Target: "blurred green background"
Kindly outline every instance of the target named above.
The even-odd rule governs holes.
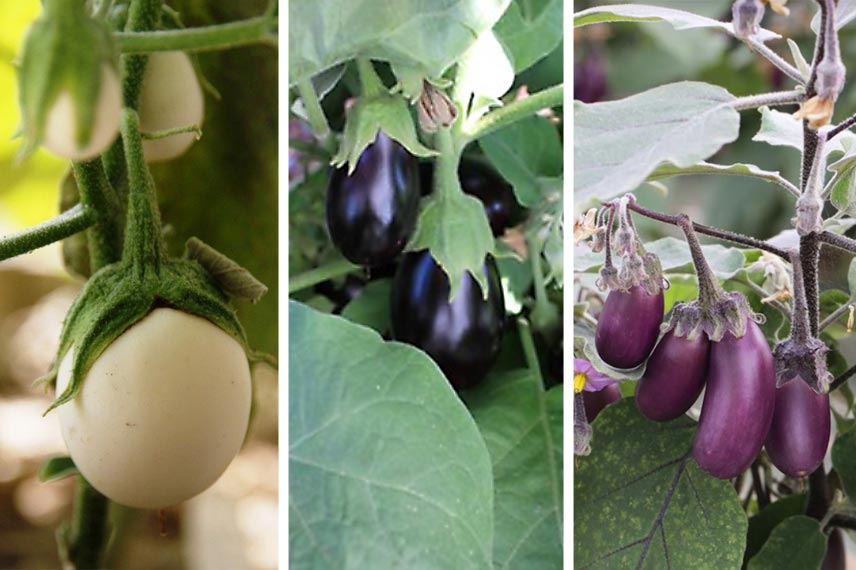
[[[186,238],[194,234],[247,267],[270,287],[269,295],[256,305],[243,304],[238,308],[252,346],[275,354],[277,345],[277,135],[277,48],[260,46],[203,54],[198,60],[205,78],[220,92],[220,100],[206,92],[206,114],[203,137],[183,157],[153,166],[171,253],[180,255]],[[71,479],[42,485],[35,475],[47,457],[66,453],[55,415],[41,416],[53,396],[31,388],[31,381],[46,371],[53,359],[64,314],[82,283],[65,272],[58,243],[0,263],[0,569],[60,568],[53,532],[69,515],[75,480]],[[263,364],[254,369],[255,410],[245,447],[220,480],[200,496],[166,512],[162,521],[157,512],[114,508],[112,515],[120,539],[109,551],[108,565],[112,568],[277,568],[278,466],[277,373]],[[0,3],[0,237],[45,220],[58,214],[58,187],[68,164],[41,150],[21,164],[14,160],[20,142],[14,138],[19,119],[14,61],[27,25],[40,14],[39,0],[20,0]],[[262,13],[267,1],[223,2],[211,0],[177,0],[168,3],[179,11],[188,26],[225,22]]]

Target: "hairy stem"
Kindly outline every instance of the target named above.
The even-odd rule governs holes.
[[[794,297],[793,316],[791,327],[791,338],[804,345],[809,336],[809,331],[811,320],[810,314],[808,310],[802,264],[799,250],[795,249],[790,251],[790,259],[792,264]]]
[[[542,109],[560,106],[563,102],[563,83],[541,91],[498,108],[486,114],[464,129],[463,135],[470,140],[478,139],[502,127],[532,115]]]
[[[123,239],[122,210],[118,197],[108,181],[100,160],[73,164],[73,171],[77,185],[81,204],[91,207],[96,216],[96,223],[86,231],[91,265],[93,272],[120,259]]]
[[[345,258],[341,258],[324,265],[291,277],[289,278],[288,291],[289,294],[311,287],[322,282],[348,274],[360,268]]]
[[[762,106],[796,104],[802,102],[805,97],[804,93],[794,90],[793,91],[775,92],[737,98],[732,102],[732,106],[737,110],[755,109]]]
[[[852,376],[856,375],[856,365],[854,365],[849,368],[843,373],[839,376],[834,379],[830,384],[829,388],[829,392],[833,391],[849,380]]]
[[[0,261],[30,252],[85,230],[95,224],[97,219],[97,214],[92,208],[79,204],[57,216],[40,224],[0,239]]]
[[[187,29],[129,32],[121,32],[114,34],[121,52],[127,54],[137,54],[178,50],[190,52],[197,52],[228,49],[260,43],[275,44],[274,30],[277,20],[266,15],[235,22]]]
[[[684,233],[688,245],[690,250],[697,277],[699,292],[698,297],[704,308],[709,308],[718,300],[722,298],[723,291],[715,275],[706,260],[702,251],[701,246],[690,219],[685,213],[678,216],[677,224]]]
[[[692,222],[692,227],[696,232],[719,239],[758,249],[772,253],[781,257],[788,260],[788,254],[786,250],[774,246],[764,241],[737,233],[725,230],[723,230]],[[679,225],[678,220],[679,216],[666,214],[654,211],[639,205],[634,199],[628,203],[628,208],[642,215],[661,222],[677,226]]]
[[[315,136],[320,139],[325,139],[330,133],[330,129],[324,112],[319,99],[310,79],[306,79],[297,83],[298,92],[306,110],[311,128]]]
[[[786,75],[802,85],[805,80],[799,70],[788,62],[765,44],[754,36],[748,36],[747,41],[751,48],[762,56]]]
[[[842,316],[849,311],[853,303],[856,303],[856,296],[852,296],[848,301],[837,308],[825,318],[821,322],[819,326],[819,331],[822,331],[836,321]]]

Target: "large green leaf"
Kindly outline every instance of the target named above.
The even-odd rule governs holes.
[[[524,206],[531,207],[542,202],[546,193],[543,186],[546,182],[543,178],[561,176],[563,165],[563,150],[557,129],[545,118],[532,116],[491,133],[479,140],[479,145],[498,172],[511,184],[518,202]]]
[[[671,237],[667,237],[645,244],[645,249],[659,257],[663,270],[669,273],[693,273],[691,255],[685,241]],[[723,281],[731,278],[743,268],[746,262],[746,253],[750,251],[734,247],[729,247],[716,244],[702,246],[702,250],[708,263],[718,278]],[[591,271],[600,268],[604,260],[604,254],[587,251],[580,253],[576,253],[574,259],[574,270],[578,272]]]
[[[758,554],[749,561],[747,570],[819,570],[824,558],[826,547],[826,540],[818,521],[803,515],[788,518],[775,527],[767,541]]]
[[[758,132],[751,140],[764,142],[773,146],[788,146],[801,152],[803,147],[803,132],[802,121],[791,114],[769,108],[765,106],[758,109],[761,114],[761,125]],[[825,153],[828,155],[832,153],[844,153],[856,143],[856,134],[846,130],[825,146]]]
[[[668,162],[680,167],[688,167],[708,158],[726,144],[737,139],[740,120],[738,112],[732,106],[735,97],[720,87],[700,82],[682,82],[665,85],[621,100],[591,104],[574,102],[574,130],[575,190],[578,203],[584,204],[593,199],[605,200],[635,189],[660,163]]]
[[[337,317],[322,314],[293,301],[289,302],[289,528],[290,568],[328,570],[332,568],[397,568],[443,570],[454,568],[491,569],[493,492],[490,457],[476,425],[436,365],[423,352],[404,344],[384,342],[376,332]]]
[[[493,462],[495,500],[494,507],[494,568],[510,570],[552,570],[562,566],[562,428],[563,416],[562,385],[545,392],[541,379],[526,369],[491,375],[479,388],[464,393],[464,397],[487,444]]]
[[[623,4],[591,8],[574,14],[574,27],[606,22],[667,22],[678,30],[698,28],[709,28],[721,30],[731,35],[735,35],[731,22],[722,22],[703,16],[681,10],[660,6],[633,4]],[[764,41],[780,37],[779,35],[762,28],[756,36],[759,40]]]
[[[776,526],[787,518],[805,513],[807,495],[803,494],[786,496],[770,504],[749,520],[746,551],[744,555],[744,561],[748,561],[758,553],[766,542]]]
[[[686,417],[667,423],[652,422],[640,415],[632,398],[625,398],[604,410],[593,427],[592,451],[589,456],[579,458],[575,474],[574,554],[576,567],[580,569],[665,569],[722,570],[739,569],[742,561],[747,525],[746,516],[730,481],[714,479],[699,468],[690,453],[695,423]]]
[[[680,167],[667,163],[660,164],[648,177],[647,181],[657,181],[680,175],[703,174],[716,174],[742,176],[758,178],[777,184],[790,189],[791,187],[778,171],[770,171],[764,170],[755,165],[739,163],[728,165],[722,165],[705,162],[700,163],[686,167]]]
[[[509,5],[510,0],[437,0],[429,3],[416,0],[294,0],[289,3],[289,84],[306,79],[328,68],[358,56],[387,61],[393,64],[419,69],[427,76],[438,77],[470,46],[481,33],[492,28]]]
[[[563,0],[513,0],[495,27],[494,30],[513,63],[514,70],[517,74],[533,65],[552,51],[561,42],[563,35]]]

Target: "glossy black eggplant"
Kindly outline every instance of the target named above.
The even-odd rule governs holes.
[[[839,529],[833,529],[830,533],[827,539],[827,548],[824,560],[820,570],[847,570],[847,559],[844,541],[843,531]]]
[[[494,235],[498,236],[503,234],[506,228],[513,224],[518,213],[518,206],[511,186],[490,167],[475,161],[462,161],[459,167],[458,172],[461,187],[464,192],[477,198],[483,203],[484,209]]]
[[[399,144],[380,131],[374,142],[363,151],[353,173],[349,176],[345,167],[334,171],[328,184],[326,200],[326,217],[328,230],[333,243],[346,258],[354,263],[367,266],[376,266],[390,261],[403,250],[415,227],[420,197],[418,161]]]
[[[649,358],[644,374],[637,384],[636,393],[636,404],[641,413],[649,419],[657,421],[670,421],[686,413],[696,400],[702,391],[707,373],[710,342],[706,334],[700,333],[692,340],[674,335],[673,331],[669,331],[662,338]]]
[[[497,357],[504,327],[505,307],[499,275],[494,260],[488,256],[482,269],[488,280],[488,299],[483,298],[481,288],[470,274],[465,274],[454,299],[449,301],[449,279],[427,250],[405,254],[401,262],[393,284],[391,299],[391,325],[393,338],[420,348],[432,357],[455,388],[464,388],[474,385],[484,377]]]
[[[603,361],[617,368],[630,369],[639,365],[648,357],[657,341],[664,310],[664,296],[662,291],[654,295],[649,295],[642,286],[633,286],[626,292],[614,290],[609,293],[599,317],[595,333],[595,346]]]

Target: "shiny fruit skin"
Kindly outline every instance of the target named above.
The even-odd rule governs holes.
[[[668,421],[682,416],[694,403],[703,389],[706,378],[710,348],[710,341],[704,333],[700,333],[692,340],[674,335],[673,331],[669,331],[663,337],[656,347],[648,360],[644,374],[637,385],[636,394],[636,403],[641,413],[649,419],[657,421]]]
[[[735,477],[747,468],[761,450],[770,428],[775,404],[775,378],[773,357],[764,334],[754,321],[748,319],[745,336],[738,338],[727,332],[722,339],[711,346],[705,397],[693,447],[693,454],[700,467],[712,475],[723,479]]]
[[[662,291],[655,295],[649,295],[641,286],[633,286],[626,292],[613,290],[609,293],[598,320],[595,335],[595,345],[599,355],[607,364],[620,369],[631,369],[641,364],[651,352],[657,340],[664,311],[664,297]]]
[[[465,274],[454,299],[449,302],[449,279],[427,250],[405,254],[401,262],[393,283],[391,298],[391,323],[393,339],[416,346],[431,356],[455,388],[460,389],[474,385],[486,375],[497,357],[504,328],[505,306],[498,272],[494,260],[488,255],[483,269],[488,281],[488,297],[484,300],[480,286],[469,273]]]
[[[415,227],[420,199],[419,180],[417,160],[399,144],[380,131],[375,141],[364,150],[353,173],[348,176],[346,167],[334,170],[327,188],[326,205],[326,217],[329,234],[337,249],[351,262],[366,266],[375,266],[391,261],[403,250]]]
[[[776,390],[775,409],[771,426],[765,445],[768,454],[774,465],[782,472],[792,477],[806,477],[822,463],[828,447],[831,426],[829,394],[816,394],[798,375]]]
[[[620,390],[617,385],[612,384],[605,387],[601,390],[597,391],[583,391],[583,398],[587,422],[592,423],[601,411],[613,403],[621,399],[622,395]]]
[[[827,539],[827,548],[825,557],[820,570],[847,570],[847,559],[844,541],[843,531],[837,529],[833,529]]]
[[[517,204],[511,186],[486,165],[472,161],[462,161],[458,170],[458,174],[462,190],[466,193],[479,199],[482,203],[494,236],[501,236],[507,227],[511,226],[517,211]]]

